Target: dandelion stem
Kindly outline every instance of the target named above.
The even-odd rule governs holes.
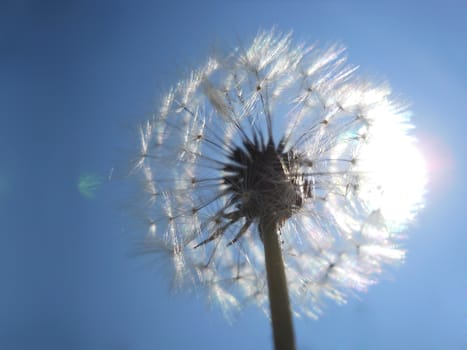
[[[295,350],[295,342],[290,305],[286,278],[278,232],[278,223],[270,217],[260,219],[259,228],[263,241],[265,253],[265,260],[267,273],[268,289],[275,350]]]

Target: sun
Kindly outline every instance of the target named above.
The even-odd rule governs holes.
[[[375,209],[379,209],[386,219],[394,226],[399,226],[403,227],[412,220],[417,211],[423,204],[427,179],[427,173],[425,160],[417,147],[416,139],[407,134],[407,130],[413,127],[408,123],[409,117],[408,112],[395,114],[380,109],[372,112],[379,113],[379,118],[372,123],[372,134],[366,146],[362,148],[360,167],[363,173],[368,174],[368,186],[364,194],[368,203]],[[382,116],[381,113],[387,113],[387,116]]]

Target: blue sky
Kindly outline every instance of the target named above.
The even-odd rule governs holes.
[[[189,69],[202,62],[213,47],[227,48],[251,37],[260,29],[275,26],[282,30],[293,30],[296,39],[325,44],[337,41],[348,47],[349,62],[362,66],[359,72],[390,82],[398,96],[410,102],[422,149],[429,165],[430,181],[426,207],[409,233],[407,262],[387,272],[380,283],[342,307],[328,303],[320,320],[295,320],[298,349],[465,349],[467,345],[466,171],[467,87],[467,3],[460,1],[367,2],[321,1],[194,1],[16,1],[0,3],[0,220],[0,348],[5,349],[201,349],[272,349],[269,321],[254,306],[245,309],[231,326],[215,306],[210,307],[202,296],[172,294],[164,266],[131,257],[131,233],[140,228],[138,214],[131,211],[132,192],[124,175],[136,142],[135,127],[154,110],[159,95]],[[80,177],[92,173],[104,181],[92,198],[81,194],[78,187]],[[105,180],[113,168],[112,181]]]

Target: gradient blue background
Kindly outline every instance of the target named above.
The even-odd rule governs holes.
[[[431,182],[426,207],[409,234],[407,263],[384,274],[382,282],[340,308],[329,302],[320,320],[295,320],[298,349],[448,349],[467,349],[467,208],[466,132],[467,128],[467,5],[466,1],[394,1],[376,4],[372,1],[191,1],[0,1],[0,349],[100,349],[123,350],[176,349],[272,349],[271,333],[268,321],[255,306],[246,308],[232,325],[225,321],[217,307],[209,307],[203,297],[171,294],[164,268],[130,256],[132,243],[129,237],[139,226],[137,213],[131,212],[128,194],[133,193],[123,175],[135,142],[135,127],[155,109],[157,97],[189,68],[201,63],[211,48],[235,46],[240,38],[247,41],[261,28],[294,29],[295,39],[324,43],[339,41],[347,46],[350,62],[361,65],[361,73],[390,81],[397,94],[411,103],[420,142],[429,164]],[[88,172],[105,178],[114,167],[113,181],[104,181],[92,200],[81,195],[77,186],[80,176]]]

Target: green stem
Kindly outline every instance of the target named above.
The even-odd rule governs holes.
[[[273,220],[266,218],[260,219],[259,228],[263,240],[268,284],[269,299],[274,339],[275,350],[295,350],[295,343],[291,312],[286,278],[278,232],[278,224]]]

